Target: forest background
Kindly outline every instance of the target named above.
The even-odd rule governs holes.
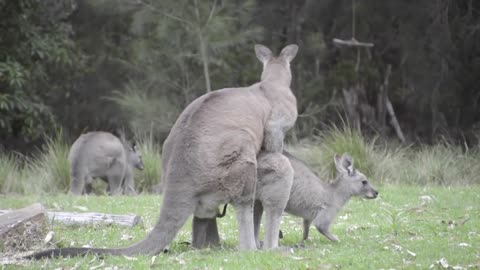
[[[289,140],[297,140],[317,135],[333,123],[348,122],[364,135],[394,138],[399,137],[384,101],[390,102],[407,143],[433,143],[441,139],[468,146],[477,145],[480,134],[480,32],[480,2],[472,0],[384,1],[364,0],[351,0],[247,1],[231,1],[213,0],[206,1],[88,0],[17,0],[0,0],[0,140],[4,149],[30,153],[61,128],[66,137],[73,139],[83,132],[94,130],[114,131],[125,128],[129,132],[153,132],[156,141],[162,142],[180,112],[195,98],[209,91],[226,87],[249,85],[259,80],[261,65],[254,56],[253,44],[262,43],[277,51],[286,44],[298,43],[300,51],[292,66],[294,79],[292,87],[297,98],[300,118]],[[374,43],[372,48],[340,46],[331,41],[335,38],[349,41],[353,35],[357,41]]]

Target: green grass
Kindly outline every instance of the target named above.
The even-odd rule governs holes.
[[[219,221],[219,228],[223,243],[222,247],[217,249],[195,250],[179,243],[190,240],[191,222],[186,224],[171,245],[169,254],[159,254],[152,265],[152,256],[139,256],[133,258],[107,256],[103,259],[92,256],[81,258],[58,259],[32,262],[25,262],[25,266],[9,265],[5,269],[55,269],[60,267],[64,269],[76,266],[80,269],[87,269],[103,264],[101,269],[117,266],[122,269],[336,269],[427,269],[433,264],[435,269],[442,269],[435,264],[442,258],[446,258],[450,265],[466,267],[473,266],[480,268],[480,186],[475,185],[468,187],[421,187],[388,185],[380,187],[380,197],[375,200],[352,199],[338,216],[332,230],[340,239],[340,243],[332,243],[311,228],[311,239],[304,244],[304,248],[286,248],[296,244],[300,241],[302,233],[301,219],[285,215],[281,227],[286,237],[279,242],[283,248],[278,250],[241,252],[236,250],[238,238],[233,208],[229,207],[227,216]],[[124,246],[142,239],[153,226],[159,213],[162,197],[150,195],[134,197],[105,197],[101,196],[79,197],[72,197],[64,195],[46,196],[39,195],[22,197],[0,196],[1,208],[18,208],[34,202],[41,202],[48,207],[69,211],[78,211],[74,206],[85,206],[91,211],[123,214],[134,213],[142,216],[145,224],[132,229],[113,226],[98,226],[68,227],[54,223],[55,240],[64,246],[89,244],[93,246],[102,247]],[[129,235],[132,239],[122,240],[122,235]],[[427,195],[431,200],[421,198]]]
[[[348,151],[354,159],[356,167],[375,182],[385,184],[397,184],[459,186],[480,184],[480,145],[466,151],[459,146],[444,142],[434,145],[403,145],[392,142],[381,142],[375,139],[368,140],[347,127],[341,128],[332,127],[319,137],[301,142],[293,146],[289,146],[288,150],[307,162],[323,179],[334,179],[335,169],[332,161],[335,153],[341,154]],[[60,133],[48,140],[42,149],[38,151],[34,157],[27,158],[11,153],[0,153],[0,193],[32,194],[66,192],[69,186],[69,166],[67,158],[70,145],[63,138]],[[145,165],[144,171],[135,170],[136,187],[138,192],[148,192],[161,181],[161,147],[152,136],[152,130],[143,133],[137,132],[136,137],[141,149]],[[105,192],[105,186],[97,180],[94,186],[99,188],[95,192],[101,194]]]
[[[137,192],[148,192],[152,190],[150,189],[161,181],[161,148],[159,144],[155,143],[151,132],[147,133],[139,133],[137,132],[135,136],[140,146],[140,150],[142,154],[144,163],[144,170],[142,171],[135,170],[136,188]]]
[[[69,164],[68,160],[69,146],[65,141],[61,132],[56,136],[47,140],[46,143],[27,164],[25,182],[31,184],[36,183],[25,193],[33,193],[44,192],[48,193],[67,192],[69,188],[70,179],[69,172]]]
[[[381,142],[375,139],[367,140],[357,132],[347,127],[341,128],[334,127],[324,132],[319,137],[288,147],[289,151],[306,161],[323,179],[333,179],[335,175],[335,169],[333,161],[334,154],[341,154],[348,152],[354,159],[355,167],[362,171],[367,177],[379,183],[388,184],[437,185],[450,186],[454,185],[461,186],[476,184],[480,184],[480,145],[466,151],[459,146],[445,142],[434,145],[403,145],[393,142]]]
[[[21,171],[20,167],[23,162],[22,157],[16,154],[6,154],[0,152],[0,192],[11,193],[23,193],[24,189],[20,180],[21,178]]]

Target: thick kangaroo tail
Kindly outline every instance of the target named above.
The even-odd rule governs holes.
[[[35,253],[26,257],[28,259],[38,259],[52,257],[82,256],[88,254],[97,254],[124,255],[131,256],[140,254],[153,255],[161,253],[165,248],[174,238],[191,214],[193,214],[195,207],[195,201],[191,198],[182,198],[182,194],[175,192],[166,192],[161,211],[160,216],[153,230],[141,241],[131,246],[123,248],[108,249],[94,248],[67,248],[53,249]]]
[[[112,254],[112,255],[119,250],[111,249],[107,249],[85,248],[78,248],[72,247],[74,248],[68,248],[52,249],[39,252],[23,257],[26,259],[37,259],[58,257],[79,256],[83,256],[89,253],[92,254]]]

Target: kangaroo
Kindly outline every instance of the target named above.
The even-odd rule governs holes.
[[[158,254],[171,242],[189,217],[193,214],[196,218],[215,218],[219,205],[229,203],[235,208],[239,234],[239,250],[256,249],[253,220],[253,207],[257,176],[257,157],[262,147],[268,152],[279,153],[283,152],[283,141],[286,131],[294,125],[297,117],[296,99],[290,88],[291,80],[290,62],[295,58],[298,49],[298,45],[288,45],[283,49],[278,57],[274,57],[271,51],[263,45],[255,45],[256,56],[263,64],[261,81],[250,86],[241,88],[228,88],[210,92],[194,100],[181,114],[173,126],[162,147],[162,180],[165,184],[163,200],[159,218],[152,231],[141,241],[128,247],[112,249],[88,248],[66,248],[49,250],[33,254],[29,258],[39,258],[53,256],[71,256],[82,255],[86,253],[119,255]]]
[[[283,155],[288,158],[294,171],[294,178],[288,201],[285,210],[286,212],[304,219],[304,225],[303,240],[308,239],[310,225],[313,222],[318,231],[332,241],[338,241],[338,238],[329,232],[329,228],[339,210],[345,205],[352,196],[363,196],[370,199],[376,198],[378,194],[377,190],[370,184],[364,175],[353,167],[353,159],[346,153],[342,157],[335,155],[334,160],[338,174],[335,182],[331,184],[322,181],[310,170],[306,164],[288,152],[284,151]],[[195,243],[194,247],[199,248],[205,247],[206,243],[219,245],[218,232],[215,218],[203,220],[203,223],[192,223],[192,229],[206,233],[206,235],[192,234],[193,238],[192,243]],[[264,206],[258,199],[255,203],[255,234],[257,245],[260,245],[258,239],[261,218]],[[263,170],[259,169],[258,174],[257,193],[265,193],[262,190],[262,178],[267,177],[274,177],[274,171]],[[260,162],[268,162],[268,156],[264,156],[263,160],[259,158],[258,168],[268,168],[267,164],[263,164]]]
[[[307,241],[309,234],[309,229],[312,222],[318,231],[330,240],[335,242],[340,241],[336,236],[330,233],[329,229],[337,214],[345,204],[349,201],[352,196],[362,196],[369,199],[375,199],[378,195],[378,191],[369,182],[366,176],[358,170],[354,168],[354,160],[347,152],[340,157],[337,153],[334,157],[334,161],[337,172],[337,176],[334,182],[330,184],[322,181],[310,170],[306,164],[289,153],[283,153],[288,157],[295,171],[294,180],[290,193],[290,197],[287,204],[285,211],[290,214],[303,218],[304,223],[303,239]],[[262,209],[255,209],[255,215],[256,225],[259,225],[262,213]]]
[[[134,175],[134,167],[142,171],[144,167],[142,156],[138,148],[135,144],[129,145],[124,138],[120,139],[108,132],[90,132],[80,136],[74,143],[71,148],[68,157],[70,165],[70,193],[76,195],[81,195],[87,193],[91,190],[91,185],[94,178],[100,178],[108,183],[108,187],[107,192],[112,195],[123,193],[128,194],[135,194]]]

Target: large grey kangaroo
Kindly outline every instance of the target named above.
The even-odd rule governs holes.
[[[337,171],[337,179],[331,184],[320,180],[310,169],[305,163],[289,153],[284,151],[283,155],[287,157],[294,171],[294,178],[287,205],[285,211],[293,215],[304,218],[304,227],[303,240],[308,238],[310,225],[313,223],[317,230],[329,239],[333,241],[338,241],[338,238],[329,232],[329,228],[336,216],[336,215],[352,196],[362,196],[371,199],[376,198],[378,194],[377,190],[370,184],[365,176],[353,167],[353,159],[346,153],[342,157],[335,155],[334,160]],[[192,230],[197,232],[192,234],[192,245],[196,248],[202,248],[219,244],[219,240],[218,231],[215,218],[210,218],[192,224]],[[262,186],[263,179],[275,177],[275,171],[268,170],[269,154],[261,153],[258,162],[259,171],[258,172],[257,193],[264,193]],[[265,207],[264,203],[257,200],[255,204],[255,235],[258,244],[258,239],[261,217]],[[268,241],[266,233],[265,243]],[[277,194],[272,194],[272,196],[277,196]]]
[[[274,57],[269,49],[261,45],[255,45],[256,57],[264,64],[260,82],[248,87],[223,89],[208,93],[194,100],[181,114],[172,128],[163,146],[162,159],[162,180],[165,184],[163,201],[159,219],[151,232],[141,241],[129,247],[112,249],[88,248],[66,248],[49,250],[29,256],[37,259],[50,256],[69,256],[82,255],[88,252],[96,254],[128,255],[143,254],[159,254],[171,242],[191,214],[199,218],[215,218],[218,206],[229,202],[235,208],[239,232],[239,250],[256,249],[253,219],[253,208],[257,175],[257,156],[262,148],[267,152],[282,153],[285,132],[293,126],[297,117],[296,99],[290,88],[291,80],[290,62],[296,56],[298,45],[288,45],[283,49],[278,57]]]
[[[129,144],[122,135],[120,139],[112,134],[107,132],[89,132],[80,136],[73,144],[69,152],[68,158],[70,165],[70,193],[77,195],[81,195],[89,192],[93,179],[100,178],[108,183],[108,193],[114,195],[123,193],[128,194],[135,194],[134,167],[142,171],[144,166],[141,154],[138,148],[135,144]]]

